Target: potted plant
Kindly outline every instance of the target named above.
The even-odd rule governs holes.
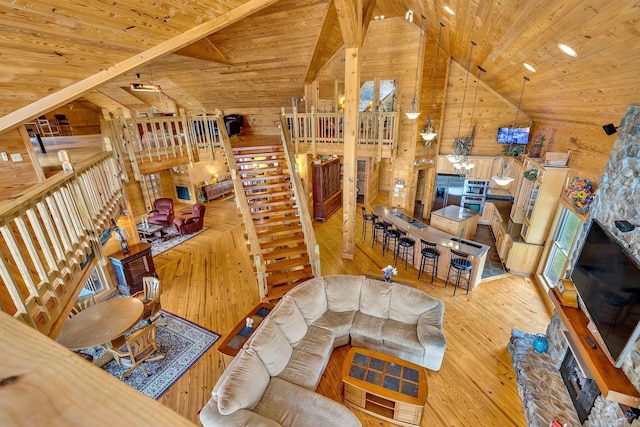
[[[508,143],[503,145],[503,153],[505,156],[512,157],[516,158],[524,152],[524,150],[523,145],[521,145],[513,143]]]
[[[529,150],[529,156],[533,158],[537,158],[540,157],[542,149],[546,140],[546,136],[544,134],[540,133],[539,133],[534,139]]]

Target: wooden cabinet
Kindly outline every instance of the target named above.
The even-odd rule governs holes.
[[[520,186],[511,217],[514,222],[523,224],[521,234],[525,242],[531,244],[543,244],[545,240],[555,213],[555,209],[564,186],[568,168],[564,167],[552,167],[546,166],[532,159],[525,157],[523,163],[523,173],[534,168],[538,171],[537,178],[533,180],[524,178]]]
[[[155,267],[151,253],[152,244],[140,243],[141,244],[131,245],[128,253],[119,252],[109,256],[114,272],[120,293],[129,296],[143,290],[142,279],[146,276],[156,276]]]
[[[233,183],[230,179],[213,184],[207,185],[202,187],[202,190],[205,195],[207,201],[209,201],[223,196],[232,193],[234,189]]]
[[[313,196],[313,201],[314,219],[324,221],[330,217],[334,212],[342,206],[341,175],[341,166],[339,157],[317,164],[312,164]]]

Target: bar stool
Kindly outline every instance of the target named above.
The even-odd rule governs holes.
[[[431,274],[431,283],[433,283],[434,276],[437,276],[438,267],[438,263],[440,254],[436,248],[436,244],[431,242],[426,241],[421,238],[421,255],[422,255],[419,272],[418,278],[419,280],[422,272],[427,272],[424,270],[428,267]]]
[[[373,218],[372,227],[372,235],[373,233],[372,242],[372,248],[375,247],[377,240],[378,233],[381,233],[383,240],[383,248],[384,246],[384,236],[386,232],[386,224],[380,220],[378,215],[372,214]]]
[[[361,207],[362,211],[363,223],[362,232],[362,236],[363,240],[366,238],[367,224],[371,222],[372,231],[373,233],[374,215],[372,214],[367,214],[364,206]]]
[[[451,253],[450,266],[448,272],[447,279],[445,283],[445,289],[451,278],[456,280],[451,282],[454,286],[454,296],[458,287],[462,287],[466,289],[466,293],[468,294],[470,281],[470,272],[472,268],[472,264],[468,259],[469,255],[468,254],[451,249]],[[452,269],[454,270],[452,274]]]
[[[408,260],[410,257],[413,265],[414,261],[414,256],[415,240],[412,239],[406,236],[407,232],[397,227],[397,231],[401,234],[396,247],[395,258],[394,262],[397,266],[397,261],[399,256],[405,259],[405,271],[408,267]]]
[[[393,228],[393,224],[389,222],[383,220],[386,226],[386,231],[384,235],[382,254],[384,257],[385,251],[389,249],[392,243],[394,244],[391,250],[395,257],[395,252],[397,248],[400,236],[400,232],[396,229]]]

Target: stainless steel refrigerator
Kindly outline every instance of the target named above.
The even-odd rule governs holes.
[[[456,205],[461,206],[464,186],[464,178],[458,175],[437,174],[436,183],[436,187],[434,193],[434,200],[432,208],[432,211],[434,211],[450,205]]]

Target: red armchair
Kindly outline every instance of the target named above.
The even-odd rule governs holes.
[[[149,214],[147,221],[154,224],[166,226],[170,226],[173,222],[174,218],[173,201],[171,198],[159,198],[154,201],[154,208]]]
[[[181,235],[192,233],[202,229],[203,228],[204,216],[206,208],[204,204],[196,203],[192,209],[192,213],[190,217],[184,219],[180,218],[175,219],[173,222],[176,229]]]

